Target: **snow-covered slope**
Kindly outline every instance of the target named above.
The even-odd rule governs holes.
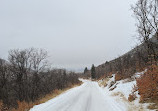
[[[110,95],[114,98],[115,98],[116,101],[120,102],[120,101],[124,103],[128,108],[128,110],[126,111],[154,111],[152,110],[147,109],[147,106],[150,105],[145,103],[143,104],[139,103],[140,96],[139,95],[137,90],[135,93],[137,97],[134,101],[130,102],[128,100],[129,94],[131,94],[133,90],[134,85],[136,85],[136,79],[134,78],[140,77],[140,75],[144,74],[144,73],[146,70],[145,71],[136,73],[132,78],[134,79],[130,80],[128,79],[117,81],[115,81],[115,74],[112,75],[112,78],[109,78],[108,82],[106,78],[107,83],[106,87],[104,87],[102,88],[106,91],[103,91],[110,94],[108,95]],[[99,83],[100,84],[105,80],[100,80]]]

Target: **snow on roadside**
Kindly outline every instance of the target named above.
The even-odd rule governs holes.
[[[142,104],[143,103],[139,103],[140,98],[140,94],[139,96],[138,92],[139,91],[135,92],[137,97],[136,100],[135,100],[131,102],[128,101],[129,94],[131,94],[133,90],[134,85],[136,85],[136,78],[140,77],[143,74],[148,70],[144,70],[146,71],[140,72],[134,73],[136,74],[132,77],[133,79],[132,81],[128,79],[117,81],[115,81],[115,74],[112,75],[112,78],[109,78],[108,82],[106,78],[107,84],[106,82],[106,87],[104,87],[105,93],[108,93],[113,97],[119,102],[121,103],[122,102],[128,106],[129,111],[154,111],[156,110],[151,110],[147,109],[147,106],[150,104],[146,103]],[[100,84],[102,84],[100,83],[104,81],[104,80],[100,80],[99,83]]]

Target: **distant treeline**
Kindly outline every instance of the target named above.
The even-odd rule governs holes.
[[[51,93],[56,89],[62,89],[70,86],[71,85],[79,83],[78,76],[73,72],[68,72],[64,69],[51,69],[47,61],[47,52],[43,50],[31,48],[31,49],[18,50],[20,49],[9,51],[8,61],[7,61],[0,59],[0,101],[2,101],[4,105],[3,107],[9,107],[7,108],[15,107],[13,108],[18,107],[17,102],[18,101],[33,102],[46,95],[47,94]]]

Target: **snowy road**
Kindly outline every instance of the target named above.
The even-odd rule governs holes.
[[[65,93],[64,93],[53,99],[48,101],[48,102],[38,105],[33,107],[30,111],[127,111],[126,106],[125,108],[124,104],[121,104],[115,100],[107,93],[101,88],[99,86],[97,82],[87,81],[85,81],[81,86],[71,89]]]

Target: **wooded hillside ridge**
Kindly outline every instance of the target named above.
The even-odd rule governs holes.
[[[132,76],[135,72],[141,71],[145,70],[143,69],[149,65],[148,62],[149,62],[148,57],[148,53],[146,49],[147,48],[147,44],[145,43],[141,43],[141,44],[137,46],[128,52],[119,57],[115,59],[110,61],[106,61],[106,62],[100,65],[95,67],[96,71],[96,78],[99,78],[105,75],[107,76],[112,73],[117,73],[123,76],[123,78],[127,78]],[[150,41],[153,45],[153,48],[156,53],[156,55],[158,55],[158,40],[156,36],[155,36],[151,38]],[[89,69],[87,72],[86,70],[85,76],[89,76],[90,77],[91,72]],[[158,56],[157,56],[156,61],[158,60]]]

